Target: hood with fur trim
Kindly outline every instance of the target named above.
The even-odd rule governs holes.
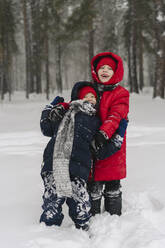
[[[113,59],[116,63],[116,69],[114,74],[110,80],[104,83],[104,85],[113,85],[119,83],[123,78],[124,73],[123,62],[120,56],[117,55],[111,52],[103,52],[105,53],[100,53],[93,57],[91,61],[91,70],[93,81],[101,84],[101,83],[98,77],[96,70],[98,64],[101,59],[105,57],[109,57]]]

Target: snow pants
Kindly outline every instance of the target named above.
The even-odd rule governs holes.
[[[40,222],[44,222],[45,224],[49,226],[54,225],[60,226],[62,223],[64,216],[62,212],[62,205],[63,205],[65,201],[69,208],[69,215],[75,224],[76,228],[81,229],[79,228],[87,230],[86,229],[88,228],[89,220],[91,216],[90,209],[91,209],[91,205],[88,192],[87,191],[86,186],[86,182],[82,179],[76,177],[76,178],[71,179],[73,195],[71,198],[67,197],[58,197],[56,193],[56,188],[54,179],[52,173],[49,174],[43,177],[44,185],[45,188],[43,196],[43,202],[42,209],[43,207],[43,212],[40,218]]]
[[[121,180],[114,180],[110,181],[94,181],[88,182],[88,191],[90,195],[91,199],[91,213],[94,217],[95,214],[99,214],[101,211],[101,200],[103,196],[104,198],[104,207],[105,211],[109,212],[110,214],[114,214],[121,215],[122,203],[122,193],[120,189],[121,188],[120,181]]]

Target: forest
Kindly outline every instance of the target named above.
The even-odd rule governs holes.
[[[17,91],[23,91],[27,100],[32,93],[43,94],[48,99],[51,92],[57,91],[61,93],[64,90],[70,89],[76,81],[87,80],[91,80],[90,69],[90,62],[92,57],[99,52],[110,51],[116,53],[121,56],[124,61],[125,76],[122,84],[132,92],[139,94],[143,91],[144,87],[150,86],[153,90],[153,98],[158,97],[165,99],[165,0],[57,0],[0,0],[0,97],[2,102],[6,94],[12,101],[12,95]]]

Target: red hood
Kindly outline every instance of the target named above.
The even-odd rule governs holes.
[[[95,83],[96,82],[101,83],[97,76],[96,69],[97,65],[101,58],[105,57],[109,57],[113,58],[116,62],[117,66],[116,70],[114,74],[110,80],[104,83],[104,85],[111,85],[115,84],[119,82],[123,79],[124,72],[123,63],[121,57],[113,53],[109,52],[103,52],[105,53],[100,53],[93,57],[91,61],[91,67],[92,77]]]

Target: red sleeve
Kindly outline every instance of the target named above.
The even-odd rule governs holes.
[[[126,89],[115,96],[111,105],[109,109],[108,115],[106,119],[102,125],[101,124],[100,130],[104,131],[108,136],[110,138],[112,137],[119,125],[121,119],[126,118],[128,118],[127,117],[129,110],[129,93]]]
[[[63,106],[66,111],[69,107],[69,103],[64,102],[60,102],[62,103],[58,103]]]

